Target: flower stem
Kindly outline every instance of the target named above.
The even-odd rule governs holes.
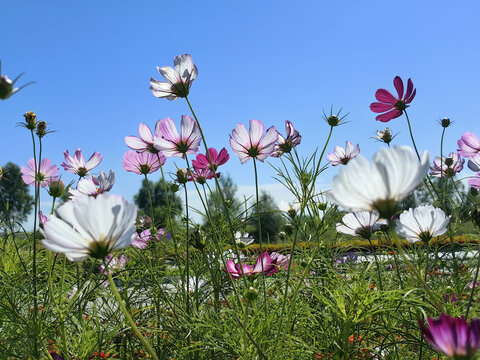
[[[248,314],[249,302],[248,300],[246,301],[244,317],[243,336],[243,359],[245,360],[249,360],[247,356],[248,345],[247,340],[247,332]]]
[[[377,270],[377,274],[379,283],[379,287],[382,292],[383,290],[383,286],[381,278],[380,267],[379,261],[378,260],[377,255],[373,246],[371,239],[371,237],[368,237],[368,240],[373,253],[376,265]]]
[[[152,219],[152,223],[155,224],[154,216],[153,205],[151,194],[151,191],[149,181],[147,175],[148,174],[144,174],[147,190],[149,200],[151,219]]]

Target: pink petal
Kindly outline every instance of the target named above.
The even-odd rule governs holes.
[[[378,101],[384,103],[388,103],[393,105],[396,103],[397,99],[388,91],[384,89],[378,89],[376,92],[375,96]]]
[[[380,113],[388,111],[392,109],[393,107],[393,105],[391,104],[387,104],[375,102],[370,105],[371,112],[372,111],[376,113]]]
[[[397,91],[398,97],[398,99],[403,99],[404,87],[403,82],[399,76],[396,76],[393,82],[395,87]]]
[[[383,122],[387,122],[402,115],[402,111],[395,109],[392,110],[386,113],[380,115],[376,117],[376,120]]]
[[[278,133],[275,127],[271,126],[272,127],[268,128],[265,135],[261,141],[260,147],[267,151],[266,147],[273,147],[275,143],[278,139]],[[268,152],[273,152],[273,149]]]
[[[137,137],[133,136],[126,136],[125,138],[125,142],[128,147],[134,150],[139,151],[147,151],[148,149],[147,144],[143,141]]]
[[[196,125],[196,121],[189,116],[187,115],[182,115],[181,122],[181,139],[182,141],[186,141],[193,135],[194,135],[197,126]]]
[[[95,151],[91,157],[89,159],[85,165],[85,167],[89,170],[93,169],[94,168],[99,165],[103,158],[103,157],[99,152]]]
[[[252,147],[257,146],[264,133],[264,123],[258,120],[250,120],[250,128],[249,132],[250,144]]]
[[[165,139],[172,141],[176,143],[180,140],[174,121],[170,118],[167,118],[160,120],[159,129],[160,132]]]
[[[416,89],[415,89],[410,97],[405,100],[405,103],[408,104],[415,98],[416,94]]]
[[[149,128],[145,123],[141,122],[139,125],[138,130],[140,137],[144,142],[149,143],[153,143],[153,136],[150,129]]]
[[[407,82],[407,90],[405,94],[405,99],[407,99],[412,95],[413,87],[413,83],[411,79],[409,78]],[[413,101],[413,98],[412,99]]]
[[[232,136],[236,143],[237,143],[245,149],[251,148],[250,147],[250,140],[249,133],[248,133],[244,124],[238,123],[236,127],[232,132]]]

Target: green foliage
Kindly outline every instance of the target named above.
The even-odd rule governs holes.
[[[282,216],[276,208],[276,205],[272,197],[267,192],[261,192],[259,198],[259,206],[258,208],[260,216],[262,241],[266,243],[270,241],[274,243],[280,241],[279,233],[285,221]],[[251,209],[252,213],[247,223],[248,227],[248,231],[254,238],[257,243],[260,238],[258,227],[257,207],[255,203]]]
[[[19,222],[25,221],[33,208],[34,200],[29,191],[29,185],[25,184],[22,179],[22,175],[19,166],[9,161],[3,168],[3,176],[0,180],[0,218],[4,218],[8,217],[14,219]]]

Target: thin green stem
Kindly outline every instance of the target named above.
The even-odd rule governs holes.
[[[149,181],[147,175],[148,174],[144,174],[147,190],[149,200],[151,219],[152,219],[152,223],[155,224],[154,216],[153,205],[151,194],[151,191]]]
[[[376,265],[378,279],[379,285],[380,290],[383,291],[382,276],[381,278],[380,266],[377,255],[372,243],[371,238],[372,237],[368,237],[368,242],[369,240],[370,247],[374,256],[375,261]]]
[[[248,300],[246,301],[244,317],[243,336],[243,359],[245,360],[249,360],[247,356],[248,356],[247,352],[248,348],[247,335],[247,331],[248,325],[247,327],[248,321],[248,314],[249,302]]]
[[[34,351],[35,357],[38,357],[38,311],[37,276],[37,262],[36,239],[37,225],[38,209],[40,198],[40,185],[39,181],[40,167],[40,161],[41,155],[39,155],[39,161],[37,162],[35,143],[35,138],[33,128],[31,134],[33,146],[33,153],[35,165],[35,177],[34,181],[35,187],[34,220],[33,237],[33,261],[32,268],[33,290],[34,316],[33,322],[34,332]],[[41,145],[41,140],[39,137],[40,147]]]

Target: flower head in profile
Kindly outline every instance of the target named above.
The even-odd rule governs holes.
[[[154,147],[161,152],[167,157],[176,156],[184,158],[188,154],[195,154],[199,150],[201,138],[201,134],[196,121],[187,115],[182,115],[181,124],[181,130],[179,135],[173,119],[167,118],[159,121],[158,126],[159,132],[161,136],[154,138]]]
[[[205,184],[207,180],[213,179],[214,177],[219,178],[221,173],[215,173],[208,169],[200,168],[195,168],[194,166],[193,172],[190,168],[188,171],[188,181],[194,181],[200,184],[200,185],[204,185]]]
[[[69,153],[67,149],[64,153],[65,161],[61,165],[65,170],[83,177],[91,170],[100,164],[103,158],[103,157],[99,152],[95,151],[86,163],[80,148],[77,148],[73,157]]]
[[[349,161],[357,156],[360,152],[360,148],[358,143],[356,147],[350,141],[346,141],[346,145],[345,149],[340,146],[335,146],[334,153],[327,154],[328,159],[333,166],[342,165],[346,165]]]
[[[16,77],[13,81],[7,76],[1,74],[1,61],[0,63],[0,98],[1,100],[5,100],[7,99],[25,87],[29,85],[34,83],[35,82],[30,82],[21,86],[22,87],[16,88],[15,89],[15,84],[24,73],[22,73]]]
[[[476,172],[480,172],[480,153],[477,154],[471,157],[470,158],[468,162],[468,168],[473,171]]]
[[[243,234],[239,231],[238,230],[235,234],[235,241],[237,245],[240,249],[242,249],[251,244],[254,242],[254,238],[247,233],[243,233]]]
[[[148,152],[143,152],[139,153],[131,150],[128,150],[124,155],[122,162],[123,169],[129,172],[133,172],[140,175],[145,175],[150,174],[157,171],[160,167],[159,158],[163,167],[166,161],[165,155],[161,154],[156,155]]]
[[[458,173],[463,169],[463,165],[466,159],[461,158],[459,154],[455,152],[451,152],[448,157],[443,156],[439,156],[435,157],[433,164],[431,168],[431,175],[437,177],[451,177]]]
[[[420,241],[428,242],[433,237],[442,235],[447,232],[447,226],[451,216],[446,216],[442,209],[436,208],[431,205],[426,205],[424,206],[420,206],[413,209],[405,210],[400,216],[396,224],[396,231],[398,235],[406,238],[409,243]]]
[[[386,127],[385,130],[377,130],[376,133],[377,135],[378,136],[371,138],[384,143],[388,145],[389,145],[391,141],[395,138],[397,134],[393,135],[392,134],[390,131],[389,127]]]
[[[284,137],[278,132],[278,138],[277,143],[275,146],[275,150],[272,155],[274,157],[279,157],[285,153],[290,153],[292,149],[301,143],[301,137],[298,131],[294,127],[290,121],[286,120],[285,124],[286,132],[286,137]]]
[[[40,165],[32,158],[27,162],[28,168],[24,166],[21,167],[22,179],[26,184],[34,186],[37,181],[40,187],[44,188],[54,181],[58,179],[59,168],[55,165],[53,165],[51,160],[47,158],[42,159]]]
[[[277,205],[277,209],[286,214],[291,218],[293,219],[301,208],[300,202],[296,201],[295,201],[291,204],[284,200],[281,200]]]
[[[42,242],[45,247],[51,251],[64,253],[69,260],[78,261],[91,257],[103,259],[114,250],[121,249],[129,245],[135,238],[135,225],[137,210],[135,205],[125,200],[122,196],[110,194],[102,194],[96,197],[83,197],[66,202],[57,209],[56,214],[51,216],[48,222],[44,224],[44,234],[45,238]]]
[[[81,179],[78,183],[76,189],[69,189],[69,193],[73,196],[71,197],[74,198],[89,196],[95,197],[100,194],[110,191],[113,186],[115,182],[115,173],[111,169],[107,178],[106,172],[101,172],[98,177],[91,176],[88,178]]]
[[[341,169],[339,174],[335,176],[332,182],[332,188],[329,194],[330,199],[345,210],[351,212],[366,210],[370,211],[377,210],[381,218],[388,219],[396,212],[397,203],[407,197],[425,177],[429,168],[429,157],[427,152],[423,153],[420,164],[413,150],[407,146],[397,146],[392,148],[383,148],[375,154],[371,165],[362,155],[358,156]]]
[[[408,78],[406,91],[404,94],[404,85],[402,80],[399,76],[395,76],[393,83],[397,92],[397,98],[385,89],[377,89],[375,96],[379,102],[375,102],[370,105],[371,112],[380,113],[384,113],[377,116],[376,120],[383,122],[387,122],[402,115],[404,110],[409,106],[408,104],[413,100],[416,94],[416,89],[413,88],[413,82]]]
[[[219,153],[213,148],[208,148],[208,154],[198,154],[195,160],[192,160],[192,164],[195,169],[208,169],[212,171],[216,171],[219,166],[225,164],[229,159],[229,155],[226,149],[222,148]],[[208,158],[209,155],[211,162],[211,164]]]
[[[250,265],[242,261],[241,264],[235,262],[231,259],[227,260],[225,272],[228,272],[231,277],[235,279],[242,277],[242,269],[245,276],[247,277],[256,275],[261,274],[263,268],[263,272],[266,276],[273,275],[277,270],[277,266],[272,260],[268,253],[264,252],[263,254],[259,254],[254,264]]]
[[[105,263],[109,266],[105,266],[105,264],[101,264],[100,267],[100,272],[105,275],[109,274],[108,273],[112,274],[114,269],[115,270],[124,270],[130,258],[125,255],[127,254],[122,254],[118,257],[114,257],[114,256],[110,254],[105,259]]]
[[[128,147],[137,152],[149,152],[153,154],[157,154],[160,152],[154,146],[154,138],[161,138],[160,127],[160,120],[156,122],[155,131],[154,135],[149,128],[144,122],[140,123],[138,129],[139,137],[133,136],[125,136],[125,142]]]
[[[432,347],[441,352],[447,356],[456,360],[469,360],[473,359],[475,355],[480,348],[480,320],[476,317],[469,322],[463,317],[452,317],[446,314],[442,314],[438,319],[427,318],[428,328],[423,321],[419,320],[419,325],[426,340]]]
[[[159,98],[163,98],[165,97],[169,100],[175,100],[180,97],[183,98],[188,96],[191,85],[198,75],[198,70],[189,54],[176,56],[174,59],[174,68],[168,66],[162,67],[157,67],[158,70],[167,82],[158,81],[152,77],[150,80],[150,89],[153,95]]]
[[[342,218],[342,222],[336,224],[337,232],[353,236],[359,236],[365,239],[370,239],[374,232],[378,231],[382,226],[387,224],[387,220],[379,220],[379,216],[378,212],[374,211],[373,212],[367,211],[358,211],[360,212],[349,213],[345,214]]]
[[[478,137],[473,133],[468,132],[463,134],[457,142],[459,149],[457,150],[460,155],[469,158],[474,156],[480,153],[480,141]]]
[[[250,120],[250,128],[248,133],[245,126],[246,125],[239,123],[230,135],[230,144],[233,150],[239,157],[242,164],[253,158],[263,162],[265,159],[273,154],[276,142],[278,138],[278,134],[274,126],[270,127],[264,134],[264,124],[258,120]]]

